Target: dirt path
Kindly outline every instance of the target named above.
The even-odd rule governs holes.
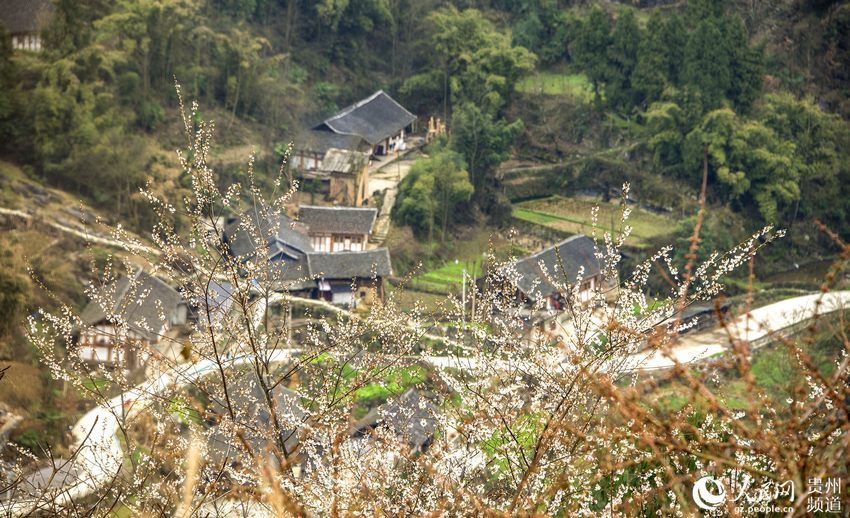
[[[115,248],[119,248],[136,253],[160,255],[160,251],[142,244],[136,237],[131,237],[133,242],[122,241],[114,239],[110,237],[105,237],[72,227],[52,219],[49,219],[43,216],[30,214],[19,210],[0,207],[0,214],[16,217],[29,221],[35,221],[89,242]]]

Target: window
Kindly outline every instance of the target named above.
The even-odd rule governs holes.
[[[330,236],[311,236],[311,244],[314,250],[318,252],[330,252],[330,244],[331,240]]]
[[[333,252],[348,251],[360,251],[364,250],[363,241],[363,236],[359,235],[334,235]]]
[[[111,347],[87,346],[79,348],[79,355],[81,359],[85,361],[106,362],[110,360]]]

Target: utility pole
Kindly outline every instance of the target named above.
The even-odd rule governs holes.
[[[287,306],[288,310],[287,325],[287,338],[288,342],[287,343],[288,347],[292,347],[292,303],[290,300]]]
[[[462,319],[463,327],[465,330],[465,321],[466,299],[466,271],[465,267],[462,271]]]

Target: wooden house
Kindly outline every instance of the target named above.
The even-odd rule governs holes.
[[[47,25],[54,9],[53,4],[48,0],[0,0],[0,26],[11,36],[12,49],[38,52],[42,50],[41,32]]]
[[[377,214],[377,210],[364,208],[303,206],[299,211],[299,221],[295,222],[285,215],[270,217],[268,221],[261,221],[256,212],[250,211],[226,224],[223,238],[231,254],[245,261],[254,259],[264,255],[271,265],[269,272],[278,288],[300,296],[327,300],[335,304],[355,306],[362,302],[370,303],[373,295],[384,298],[383,278],[392,274],[388,250],[384,248],[367,250],[368,238]],[[258,229],[262,236],[251,236],[249,228]],[[252,219],[252,225],[241,224],[245,217]]]
[[[147,358],[147,346],[156,346],[173,326],[185,323],[187,310],[179,292],[162,280],[139,269],[132,277],[123,277],[114,283],[103,288],[98,295],[98,300],[94,300],[87,305],[80,316],[85,325],[79,332],[77,339],[79,359],[90,364],[103,364],[123,368],[131,371],[143,366]]]
[[[517,274],[516,287],[518,296],[531,303],[544,299],[547,309],[558,309],[564,305],[566,294],[559,285],[573,286],[579,283],[578,296],[579,302],[588,302],[592,297],[595,289],[601,286],[604,281],[599,261],[596,255],[596,248],[593,240],[583,235],[575,235],[551,247],[515,262],[513,268]]]
[[[332,148],[350,151],[366,151],[369,155],[378,157],[406,149],[405,136],[416,120],[416,116],[412,114],[381,89],[370,96],[341,110],[305,132],[297,139],[291,162],[292,167],[302,171],[317,170],[321,169],[327,151]]]
[[[333,207],[304,205],[299,208],[298,220],[306,226],[307,232],[314,252],[359,252],[367,249],[368,240],[377,217],[377,208]]]

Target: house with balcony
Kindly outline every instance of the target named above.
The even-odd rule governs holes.
[[[362,303],[371,303],[374,297],[384,299],[383,279],[392,274],[389,253],[385,248],[368,249],[368,240],[377,215],[375,208],[301,206],[297,221],[284,214],[262,216],[256,211],[249,211],[229,221],[225,228],[223,239],[231,255],[243,261],[256,260],[263,256],[270,264],[268,274],[276,288],[302,297],[326,300],[335,304],[352,307]]]
[[[308,171],[321,170],[329,150],[334,149],[349,151],[365,152],[370,156],[379,157],[406,150],[405,138],[415,123],[416,117],[391,97],[382,89],[343,109],[302,133],[296,140],[290,164],[295,169],[303,172]]]
[[[131,371],[143,367],[149,356],[150,347],[158,345],[168,334],[171,329],[186,322],[187,306],[183,302],[180,293],[163,280],[140,269],[131,276],[125,276],[99,290],[97,297],[86,306],[80,315],[83,325],[77,335],[77,353],[80,360],[91,365],[104,365]]]
[[[596,255],[597,249],[595,242],[587,236],[579,234],[566,239],[555,245],[517,261],[512,265],[517,296],[530,304],[543,301],[547,310],[555,310],[563,308],[576,285],[578,301],[584,303],[592,299],[596,290],[602,287],[605,281],[600,262]]]

